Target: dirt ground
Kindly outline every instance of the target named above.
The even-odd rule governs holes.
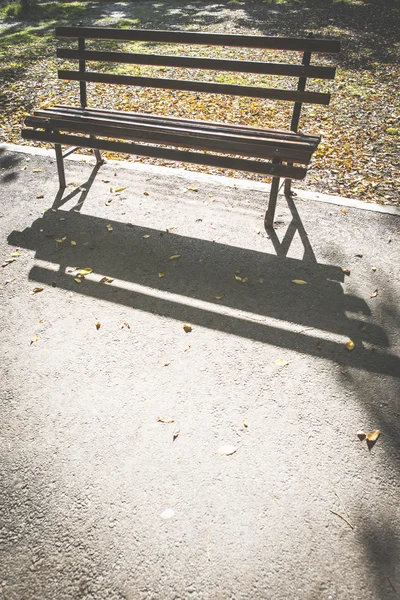
[[[393,600],[400,597],[400,403],[399,310],[400,218],[298,198],[294,204],[279,198],[276,232],[268,237],[262,227],[267,193],[259,183],[219,183],[207,176],[139,165],[126,169],[110,163],[97,170],[88,163],[67,161],[67,188],[63,196],[58,191],[55,159],[5,151],[0,156],[0,246],[1,250],[0,287],[3,357],[1,371],[0,599],[5,600],[143,600],[147,599],[240,600],[349,600]],[[382,434],[370,449],[356,434],[378,429]],[[216,452],[226,445],[232,446],[229,457]],[[344,345],[351,339],[356,346],[350,351]]]

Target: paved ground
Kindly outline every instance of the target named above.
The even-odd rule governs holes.
[[[58,194],[54,160],[3,151],[0,157],[1,262],[20,249],[15,261],[0,269],[4,358],[2,362],[0,577],[1,600],[272,599],[400,599],[399,293],[400,221],[396,216],[356,210],[299,198],[291,211],[282,197],[278,203],[276,236],[268,237],[262,229],[266,193],[259,187],[229,187],[204,178],[187,180],[176,171],[126,170],[114,165],[103,166],[92,182],[92,165],[80,162],[67,162],[68,187],[62,200]],[[355,436],[359,429],[383,432],[372,450]],[[214,454],[224,444],[238,449],[231,457]],[[89,268],[94,271],[79,283],[74,268]],[[173,417],[174,423],[158,423],[157,416]],[[351,338],[356,346],[351,352],[343,345]],[[113,278],[112,283],[98,283],[103,276]],[[293,279],[306,280],[308,285],[295,285]],[[190,323],[193,331],[185,333],[183,323]],[[127,188],[117,194],[109,188]],[[273,364],[283,358],[287,366]]]

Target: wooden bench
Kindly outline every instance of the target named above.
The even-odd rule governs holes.
[[[297,132],[302,103],[329,105],[330,94],[305,90],[307,78],[334,79],[335,67],[310,65],[311,53],[337,53],[340,49],[339,41],[314,39],[311,35],[305,39],[173,31],[131,30],[111,28],[79,27],[56,27],[56,37],[78,39],[78,49],[62,48],[57,49],[57,58],[79,60],[79,70],[58,70],[58,78],[80,81],[80,107],[60,105],[36,111],[24,121],[28,128],[21,131],[24,139],[54,143],[55,147],[60,187],[66,187],[63,158],[80,147],[93,149],[97,162],[101,163],[102,150],[245,171],[272,177],[269,202],[265,218],[265,227],[272,227],[273,223],[280,178],[285,178],[285,194],[290,195],[291,179],[302,180],[307,172],[307,166],[320,141],[320,137]],[[131,112],[125,112],[87,107],[87,82],[104,83],[220,94],[286,101],[294,103],[291,123],[287,130],[271,129]],[[302,52],[302,63],[298,64],[225,59],[94,50],[86,48],[86,40],[117,40],[121,42],[138,42],[252,48]],[[136,76],[87,71],[87,62],[97,62],[130,65],[150,65],[265,75],[274,75],[295,78],[296,90],[165,78]],[[63,154],[62,145],[73,146]]]

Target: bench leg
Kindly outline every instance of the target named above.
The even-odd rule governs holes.
[[[273,177],[272,181],[268,206],[265,216],[265,228],[272,228],[273,226],[275,212],[276,206],[279,187],[280,177]]]
[[[61,144],[55,144],[55,149],[57,166],[60,188],[60,189],[64,189],[66,186],[65,174],[64,165],[63,159],[62,148]]]
[[[101,165],[104,164],[104,160],[101,156],[101,154],[100,150],[96,149],[93,149],[93,152],[95,156],[97,165]],[[95,139],[95,136],[89,136],[93,139]]]
[[[291,181],[290,179],[286,179],[285,181],[284,188],[284,193],[286,197],[290,197],[294,194],[293,193],[291,189]]]

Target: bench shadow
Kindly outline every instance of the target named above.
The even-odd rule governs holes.
[[[9,244],[36,251],[36,259],[51,264],[35,265],[30,272],[30,280],[159,315],[306,354],[371,372],[400,376],[400,359],[386,351],[389,341],[383,328],[368,321],[370,310],[366,302],[356,295],[344,294],[342,286],[344,275],[341,267],[317,262],[293,201],[288,200],[292,215],[292,221],[281,243],[275,232],[270,233],[277,253],[271,254],[163,231],[105,219],[77,212],[76,207],[68,212],[58,207],[75,195],[75,191],[64,196],[58,192],[53,207],[23,231],[13,231],[8,237]],[[297,230],[306,249],[303,260],[286,257],[290,242]],[[72,267],[90,267],[94,272],[80,283],[75,280],[76,272]],[[95,167],[86,183],[80,186],[83,195],[87,193],[99,167]],[[344,346],[343,336],[351,338],[357,346],[357,352],[348,352]],[[295,279],[305,280],[309,285],[296,285],[291,282]],[[112,283],[98,283],[103,276],[113,278]],[[178,254],[180,258],[172,261],[169,257]],[[66,237],[62,243],[54,241]],[[82,206],[82,195],[77,206]]]

